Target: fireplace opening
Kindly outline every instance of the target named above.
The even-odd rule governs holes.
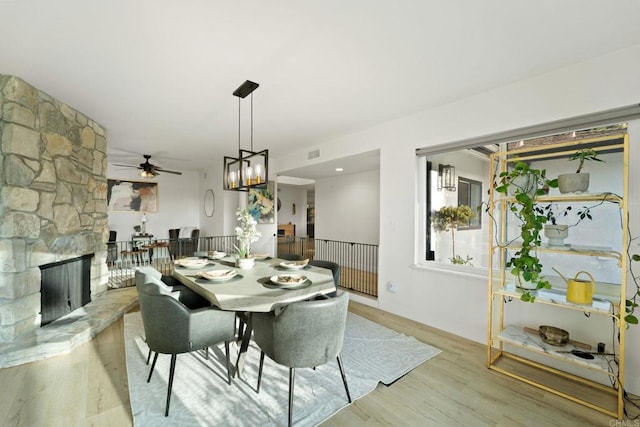
[[[91,260],[94,254],[88,254],[75,258],[40,266],[41,272],[41,327],[83,306],[91,301]]]

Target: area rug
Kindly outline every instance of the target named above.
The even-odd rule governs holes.
[[[281,426],[287,424],[288,408],[288,370],[266,357],[260,393],[255,393],[260,350],[251,341],[242,378],[234,378],[231,385],[227,385],[223,345],[209,350],[209,360],[200,352],[178,355],[169,416],[164,418],[170,355],[160,355],[150,383],[146,382],[149,366],[145,365],[148,349],[143,339],[144,333],[140,312],[125,315],[125,346],[130,400],[135,426]],[[424,362],[439,354],[440,350],[353,314],[349,312],[342,355],[350,392],[354,401],[374,390],[378,383],[390,384]],[[333,361],[315,369],[296,369],[293,418],[295,426],[315,426],[348,405],[337,362]],[[232,356],[235,347],[232,343]]]

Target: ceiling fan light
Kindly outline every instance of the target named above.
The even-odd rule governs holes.
[[[153,172],[145,170],[141,170],[140,173],[140,177],[147,179],[151,179],[155,177],[156,173],[155,175]]]

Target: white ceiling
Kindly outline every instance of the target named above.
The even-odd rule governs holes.
[[[289,147],[305,147],[385,121],[394,119],[640,43],[640,0],[539,0],[531,3],[508,0],[419,0],[228,1],[208,0],[172,1],[0,0],[0,73],[16,75],[90,116],[108,129],[110,161],[140,163],[143,159],[129,153],[147,153],[168,169],[201,169],[237,150],[238,99],[231,94],[246,78],[262,85],[254,94],[254,140],[256,149],[269,148],[272,157]],[[248,122],[249,97],[242,105],[244,121]]]

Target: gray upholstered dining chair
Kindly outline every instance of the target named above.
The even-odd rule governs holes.
[[[334,282],[336,289],[337,290],[327,295],[331,297],[336,297],[340,278],[340,265],[336,263],[331,261],[317,260],[310,260],[308,264],[309,265],[332,270]]]
[[[283,254],[278,254],[278,258],[289,261],[301,261],[305,259],[302,255],[290,253],[281,253]]]
[[[165,276],[158,270],[151,266],[145,266],[137,269],[135,273],[135,283],[139,294],[141,287],[147,283],[154,283],[161,287],[165,293],[177,299],[189,309],[196,309],[211,306],[208,301],[184,285],[172,281],[171,284],[166,283],[167,279],[175,279],[169,276]],[[149,364],[152,355],[152,351],[150,348],[145,364]]]
[[[170,370],[166,403],[165,416],[168,416],[177,355],[206,348],[224,341],[225,345],[227,376],[227,382],[231,385],[229,350],[229,343],[234,337],[235,313],[220,310],[214,307],[210,307],[191,310],[168,293],[166,289],[153,281],[138,288],[140,308],[147,343],[150,349],[155,352],[147,381],[150,382],[159,353],[166,354],[171,354]]]
[[[159,285],[162,285],[175,297],[186,306],[191,309],[195,309],[210,306],[210,303],[204,298],[184,285],[180,283],[174,278],[170,276],[166,276],[152,266],[145,266],[137,269],[135,273],[135,280],[137,288],[144,284],[151,282],[158,282]]]
[[[295,368],[314,368],[336,358],[347,396],[348,401],[351,402],[347,381],[340,356],[341,349],[343,345],[347,314],[348,302],[348,294],[343,292],[334,298],[312,300],[292,303],[283,308],[279,313],[253,313],[254,340],[261,350],[257,388],[259,392],[265,354],[277,363],[289,367],[289,392],[288,425],[292,425],[292,420]]]

